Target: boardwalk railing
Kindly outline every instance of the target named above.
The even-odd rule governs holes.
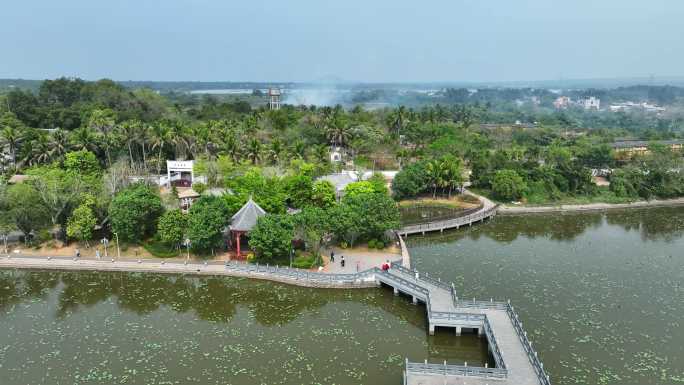
[[[404,235],[427,232],[444,230],[445,229],[456,228],[474,223],[490,217],[495,216],[499,206],[497,205],[488,209],[484,209],[475,213],[448,220],[435,221],[422,224],[412,225],[406,226],[399,230],[398,233]]]
[[[527,337],[527,334],[522,327],[522,323],[519,319],[517,314],[509,303],[507,309],[507,313],[513,324],[515,330],[525,350],[539,380],[541,385],[551,385],[550,378],[546,373],[536,351],[532,348],[532,344]]]
[[[500,368],[494,368],[476,367],[446,364],[446,361],[444,364],[426,363],[428,362],[420,363],[411,362],[406,359],[406,369],[407,373],[418,374],[425,374],[447,376],[483,377],[488,378],[503,379],[507,378],[507,370]]]

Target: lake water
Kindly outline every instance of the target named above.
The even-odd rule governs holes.
[[[409,238],[412,262],[416,268],[454,282],[461,297],[511,299],[555,384],[630,384],[639,385],[684,383],[684,208],[662,208],[647,210],[584,214],[562,214],[512,217],[499,216],[491,223],[443,235]]]
[[[424,307],[413,305],[405,297],[395,297],[389,289],[337,290],[316,290],[247,279],[190,277],[128,273],[99,273],[2,271],[0,275],[0,373],[0,384],[300,384],[400,384],[405,358],[422,361],[483,364],[488,359],[486,340],[473,336],[458,337],[446,331],[427,337]]]
[[[482,365],[489,360],[485,341],[475,336],[455,336],[445,329],[433,337],[427,335],[424,307],[411,305],[408,299],[394,296],[388,289],[339,290],[309,289],[247,279],[170,276],[123,273],[32,272],[4,270],[0,276],[0,384],[265,384],[400,384],[405,359]],[[684,381],[684,207],[597,214],[498,217],[490,223],[439,235],[408,238],[415,268],[455,283],[462,297],[511,299],[555,384],[676,384]]]

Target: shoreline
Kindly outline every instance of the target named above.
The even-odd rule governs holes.
[[[0,258],[0,269],[43,270],[72,271],[121,272],[131,272],[165,274],[177,274],[199,276],[217,276],[259,279],[302,287],[340,289],[370,288],[377,287],[375,280],[358,279],[353,281],[347,280],[332,280],[333,274],[323,274],[332,278],[328,280],[321,280],[309,279],[309,272],[312,276],[316,274],[305,270],[282,268],[276,268],[282,272],[293,272],[288,275],[273,273],[274,267],[259,271],[259,265],[243,264],[243,268],[235,265],[192,263],[167,262],[143,260],[139,261],[123,259],[114,261],[84,259],[58,258],[15,256]],[[249,266],[252,268],[257,267],[256,271],[244,268]]]
[[[519,206],[501,205],[498,210],[498,214],[503,215],[533,214],[542,213],[582,212],[589,211],[598,211],[624,209],[644,208],[653,207],[672,207],[684,205],[684,198],[680,198],[661,200],[639,201],[628,203],[600,203],[578,204],[564,204],[544,206]]]

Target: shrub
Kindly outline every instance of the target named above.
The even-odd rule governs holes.
[[[156,238],[155,238],[148,241],[143,244],[144,249],[154,256],[160,258],[171,258],[176,257],[180,254],[179,250],[172,245],[167,244]]]
[[[317,258],[315,256],[311,255],[300,255],[302,256],[297,256],[293,261],[293,267],[298,268],[305,269],[309,269],[315,266]]]

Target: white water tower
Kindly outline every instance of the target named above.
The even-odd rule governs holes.
[[[269,94],[270,99],[269,106],[271,110],[276,110],[280,109],[281,102],[280,101],[281,94],[281,90],[277,88],[269,88],[268,94]]]

